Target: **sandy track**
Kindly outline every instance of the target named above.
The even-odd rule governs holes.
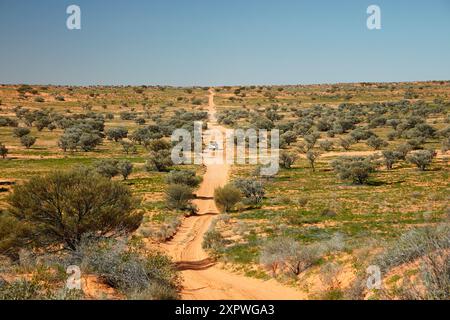
[[[203,236],[208,229],[213,219],[219,212],[216,207],[213,198],[215,188],[227,183],[229,166],[225,164],[208,164],[206,168],[206,172],[197,194],[195,202],[199,209],[198,215],[185,219],[180,229],[172,240],[162,246],[174,259],[182,273],[183,283],[182,298],[192,300],[217,300],[228,299],[232,300],[245,299],[265,300],[288,299],[305,299],[306,295],[294,289],[284,286],[273,280],[265,281],[236,274],[219,268],[202,248]],[[208,111],[210,120],[207,127],[222,130],[226,129],[217,125],[215,115],[214,92],[210,91]]]

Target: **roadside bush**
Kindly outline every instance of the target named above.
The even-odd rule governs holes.
[[[167,206],[172,209],[183,210],[188,209],[192,199],[194,198],[193,193],[193,188],[186,185],[178,185],[172,184],[167,187],[165,194]]]
[[[416,165],[421,171],[425,171],[428,166],[430,166],[433,160],[436,156],[436,152],[433,150],[420,150],[413,153],[412,153],[406,157],[406,160],[411,163]]]
[[[204,249],[211,250],[217,255],[218,255],[223,251],[224,243],[225,245],[225,240],[221,234],[221,233],[216,230],[212,228],[211,228],[205,233],[203,241],[202,246]]]
[[[351,180],[355,184],[364,184],[368,181],[370,174],[375,171],[376,167],[370,158],[358,157],[342,157],[333,161],[331,164],[333,168],[338,175],[340,179],[345,180]]]
[[[174,266],[169,258],[160,252],[148,251],[144,250],[141,246],[135,244],[111,239],[95,242],[90,242],[84,243],[76,249],[81,257],[81,265],[83,269],[98,275],[110,286],[119,290],[130,297],[134,297],[139,296],[139,298],[152,300],[167,299],[177,299],[178,295],[177,291],[180,285],[180,277]]]
[[[224,212],[229,212],[240,200],[241,202],[242,196],[240,190],[236,186],[232,184],[228,184],[224,186],[216,188],[214,192],[214,199],[217,206],[220,210]]]

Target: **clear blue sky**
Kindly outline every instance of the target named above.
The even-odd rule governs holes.
[[[39,0],[0,0],[0,83],[66,84],[77,85],[100,84],[228,85],[235,84],[294,84],[377,81],[450,80],[450,0],[327,0],[127,0]],[[66,27],[66,7],[71,4],[80,5],[82,12],[82,30],[69,32]],[[371,31],[366,28],[366,8],[372,4],[380,5],[382,12],[382,31]]]

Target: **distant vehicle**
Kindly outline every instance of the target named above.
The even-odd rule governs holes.
[[[209,142],[208,148],[213,151],[218,150],[219,148],[218,143],[216,141],[213,141]]]

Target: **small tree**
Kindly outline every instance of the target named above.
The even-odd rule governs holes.
[[[313,172],[315,172],[315,163],[318,158],[319,158],[320,154],[319,152],[309,151],[306,153],[306,157],[311,167]]]
[[[169,167],[173,165],[172,159],[171,158],[171,154],[170,150],[162,149],[164,150],[154,151],[150,152],[150,154],[145,166],[145,169],[150,172],[152,171],[156,171],[161,172],[168,171]]]
[[[353,143],[354,142],[353,139],[349,138],[341,138],[339,142],[339,144],[344,150],[348,151],[351,147],[351,146]]]
[[[124,160],[119,162],[118,162],[117,166],[119,171],[122,176],[124,180],[127,180],[130,174],[132,173],[133,169],[133,165],[130,161]]]
[[[416,165],[421,171],[425,171],[427,167],[431,164],[433,160],[436,156],[436,152],[433,150],[419,150],[407,156],[407,161],[411,163]]]
[[[393,166],[400,158],[401,154],[395,151],[387,150],[386,150],[382,152],[384,163],[386,167],[387,170],[392,170]]]
[[[37,247],[54,250],[60,247],[75,250],[85,234],[94,237],[110,237],[134,231],[138,228],[142,220],[142,214],[135,211],[135,203],[128,188],[119,183],[111,181],[86,168],[78,168],[68,172],[58,171],[43,177],[36,177],[21,185],[16,186],[8,200],[11,214],[23,226],[27,228],[29,232],[23,236],[24,243]]]
[[[380,138],[375,136],[371,136],[367,141],[367,145],[375,150],[379,150],[382,148],[387,146],[388,144],[387,142]]]
[[[286,169],[290,169],[291,167],[295,162],[297,158],[298,157],[294,154],[289,152],[287,152],[284,151],[280,153],[279,162],[279,163],[281,167]]]
[[[287,131],[281,135],[281,138],[288,146],[297,141],[297,139],[298,135],[293,131]]]
[[[240,191],[235,185],[231,184],[224,185],[226,186],[216,188],[214,194],[214,199],[216,204],[221,210],[225,212],[229,212],[234,206],[237,203],[241,200],[242,196]]]
[[[94,166],[97,172],[98,173],[103,176],[109,179],[110,179],[118,175],[120,172],[118,165],[119,164],[118,160],[111,159],[107,159],[105,160],[101,160],[94,163]]]
[[[5,159],[8,153],[8,148],[7,150],[6,146],[1,143],[0,144],[0,157],[1,155],[2,159]]]
[[[120,127],[116,127],[118,128],[112,128],[108,130],[107,130],[106,134],[108,138],[108,139],[113,140],[116,142],[123,139],[127,137],[128,133],[128,131],[126,128]]]
[[[395,150],[398,156],[398,159],[402,160],[406,160],[406,158],[408,154],[412,149],[412,147],[410,144],[406,143],[398,146]]]
[[[28,149],[35,144],[36,140],[37,140],[36,137],[34,137],[29,135],[25,135],[20,138],[21,144],[27,148]]]
[[[135,145],[133,143],[126,141],[122,141],[121,144],[124,151],[127,155],[131,153],[135,154],[136,152],[137,154],[137,149]]]
[[[370,158],[358,157],[342,157],[333,161],[331,165],[338,175],[340,179],[345,180],[350,180],[356,184],[363,184],[367,182],[369,177],[370,173],[374,172],[376,167]]]

